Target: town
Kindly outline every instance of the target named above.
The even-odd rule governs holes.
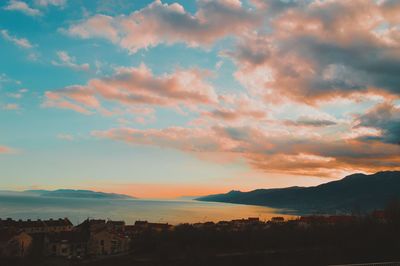
[[[176,260],[175,254],[182,254],[182,250],[189,253],[196,249],[205,254],[209,254],[210,250],[224,254],[228,257],[240,251],[242,255],[269,250],[278,251],[284,249],[298,247],[313,247],[324,248],[320,243],[325,243],[324,235],[331,237],[328,242],[335,240],[334,232],[351,232],[355,237],[359,231],[353,228],[362,228],[368,231],[372,238],[374,232],[380,232],[379,236],[382,242],[386,234],[382,232],[400,232],[398,212],[386,211],[375,211],[367,215],[333,215],[325,216],[321,215],[303,216],[288,220],[281,217],[274,217],[267,221],[263,221],[256,217],[226,221],[173,225],[166,223],[154,223],[146,221],[137,221],[132,224],[127,224],[123,221],[117,221],[98,219],[88,219],[79,224],[74,226],[68,218],[43,220],[15,220],[10,218],[0,219],[0,261],[7,261],[11,265],[16,262],[39,262],[55,260],[66,263],[73,261],[77,263],[95,261],[98,266],[103,261],[122,259],[124,261],[133,260],[140,257],[150,261],[154,259],[161,260]],[[363,237],[354,239],[362,241]],[[350,236],[342,236],[342,240]],[[22,265],[37,265],[28,263]]]
[[[43,220],[15,220],[8,218],[6,219],[0,219],[0,253],[2,257],[25,257],[30,255],[34,252],[38,252],[43,256],[64,257],[70,259],[75,258],[79,259],[89,257],[95,257],[119,254],[128,252],[130,249],[130,241],[139,232],[145,230],[152,230],[159,231],[172,229],[172,225],[159,223],[150,223],[146,221],[136,221],[134,225],[126,225],[124,221],[116,221],[97,219],[88,219],[75,227],[68,218]]]

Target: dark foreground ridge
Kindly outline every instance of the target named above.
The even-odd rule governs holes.
[[[400,224],[400,202],[392,201],[383,211],[377,211],[364,215],[305,216],[285,221],[283,217],[275,217],[268,221],[262,221],[257,218],[252,218],[228,221],[182,224],[174,226],[164,223],[152,223],[145,221],[137,221],[132,225],[126,225],[124,221],[87,220],[74,227],[67,219],[26,221],[7,219],[0,220],[0,265],[15,266],[33,265],[50,266],[86,265],[91,266],[129,266],[172,265],[176,266],[201,265],[211,266],[218,265],[328,265],[400,261],[400,244],[399,240]]]
[[[267,206],[277,208],[292,210],[297,213],[348,213],[354,211],[370,211],[383,208],[389,200],[400,197],[400,171],[386,171],[376,173],[371,175],[359,174],[350,175],[340,180],[327,183],[313,187],[293,187],[278,189],[260,189],[248,192],[232,191],[228,193],[224,194],[211,195],[198,198],[196,200],[203,201],[221,202],[254,205]]]

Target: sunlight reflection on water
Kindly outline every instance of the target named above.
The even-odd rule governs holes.
[[[171,224],[200,222],[228,220],[251,217],[258,217],[262,220],[267,220],[274,216],[282,216],[289,218],[292,216],[280,214],[278,210],[266,207],[251,206],[243,205],[193,201],[195,200],[114,200],[92,199],[50,198],[31,196],[8,196],[0,195],[0,218],[4,219],[9,217],[15,219],[43,219],[68,217],[74,224],[78,224],[87,218],[96,218],[118,220],[123,220],[130,224],[137,220],[146,220],[154,222],[167,222]]]

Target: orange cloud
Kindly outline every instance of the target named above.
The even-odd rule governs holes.
[[[94,136],[113,139],[136,145],[149,145],[180,150],[194,154],[209,153],[224,155],[234,155],[244,158],[256,169],[269,172],[316,176],[324,176],[331,177],[336,175],[338,171],[361,171],[372,172],[387,169],[400,169],[400,145],[371,141],[366,142],[358,139],[340,140],[334,140],[294,135],[289,133],[285,134],[272,134],[256,128],[244,127],[218,127],[198,129],[174,127],[174,128],[142,130],[127,128],[113,129],[103,132],[93,132]]]

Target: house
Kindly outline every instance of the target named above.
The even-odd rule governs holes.
[[[103,229],[107,227],[106,222],[105,220],[99,219],[86,219],[86,220],[77,226],[76,227],[77,230],[84,230],[89,232],[92,231],[96,231],[100,229]]]
[[[136,226],[134,225],[126,225],[124,230],[124,234],[130,236],[130,237],[134,237],[136,235],[140,232]]]
[[[107,229],[110,230],[120,232],[124,232],[125,230],[125,222],[123,221],[116,221],[108,220],[106,224]]]
[[[230,228],[231,224],[229,221],[219,221],[217,224],[217,228],[220,229],[225,229]]]
[[[2,229],[0,232],[0,257],[24,257],[28,255],[32,244],[33,240],[31,236],[25,232],[17,231],[14,229]]]
[[[21,220],[19,220],[16,222],[17,228],[27,233],[28,234],[42,233],[46,233],[47,231],[47,227],[45,223],[41,220],[31,220],[29,219],[25,221]]]
[[[173,227],[172,226],[167,223],[150,223],[147,221],[136,221],[135,224],[137,231],[149,230],[161,232],[162,231],[169,230]]]
[[[272,217],[270,221],[273,223],[283,223],[285,221],[284,218],[285,217]]]
[[[46,232],[54,233],[57,232],[71,231],[73,229],[73,225],[68,218],[60,219],[62,218],[55,220],[52,219],[43,221],[46,226]]]
[[[231,221],[231,225],[237,229],[251,225],[259,224],[260,222],[259,218],[250,217],[247,219],[236,219]]]
[[[88,236],[79,231],[63,231],[65,232],[50,233],[45,235],[45,255],[49,256],[66,257],[85,257],[87,254],[87,244],[88,240]]]
[[[97,230],[90,233],[90,238],[88,244],[88,254],[92,256],[98,256],[115,254],[127,252],[129,249],[129,239],[123,235],[116,232],[107,230],[107,228],[102,228]]]
[[[31,219],[25,220],[21,220],[16,221],[8,217],[5,221],[0,219],[0,228],[12,228],[24,231],[29,234],[44,233],[58,232],[67,231],[71,231],[73,228],[73,224],[67,218],[54,220],[53,219],[47,220],[29,220]]]
[[[4,229],[15,228],[17,227],[17,222],[11,218],[3,219],[0,218],[0,229]]]

